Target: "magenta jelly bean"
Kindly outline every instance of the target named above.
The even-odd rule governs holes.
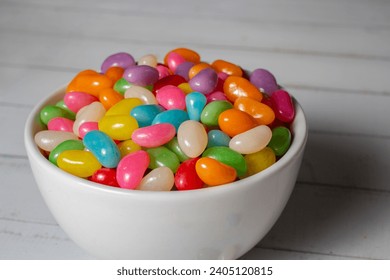
[[[176,72],[175,71],[178,66],[186,61],[181,55],[175,52],[170,52],[167,56],[167,63],[169,68],[172,72]]]
[[[157,65],[156,67],[156,71],[157,70],[159,75],[159,79],[161,79],[168,76],[172,74],[170,70],[166,66],[162,65]]]
[[[141,86],[146,86],[151,85],[158,81],[159,77],[159,73],[156,68],[146,65],[137,65],[133,66],[127,67],[123,75],[123,79],[124,78],[129,82],[136,85]]]
[[[196,91],[200,92],[204,94],[208,94],[212,92],[216,88],[218,80],[218,78],[217,74],[213,69],[209,68],[206,68],[202,70],[189,81],[189,83],[191,87],[194,91]]]
[[[167,85],[159,89],[156,95],[157,102],[163,107],[168,110],[172,109],[176,109],[183,110],[186,108],[186,104],[185,100],[186,96],[184,92],[179,88],[176,86],[171,85]]]
[[[218,91],[211,93],[206,96],[207,100],[207,103],[209,103],[213,101],[223,100],[227,100],[227,99],[224,93],[220,91]]]
[[[172,124],[168,123],[159,123],[161,124],[156,124],[144,127],[139,128],[134,131],[131,136],[133,142],[143,147],[151,148],[152,147],[157,147],[163,145],[167,143],[174,137],[176,133],[176,129]]]
[[[76,113],[82,108],[96,101],[99,101],[98,98],[90,94],[82,92],[70,92],[66,93],[64,98],[64,102],[68,109]]]
[[[132,55],[129,54],[124,52],[120,52],[111,55],[104,60],[101,66],[101,72],[104,73],[111,67],[120,67],[124,69],[129,68],[127,67],[135,65],[135,61]]]
[[[72,132],[73,130],[74,121],[68,119],[63,117],[54,117],[56,118],[52,118],[48,123],[48,130],[63,131]]]
[[[150,160],[149,156],[147,152],[142,150],[140,150],[129,154],[122,158],[117,166],[116,177],[118,183],[121,188],[130,189],[135,189],[140,183],[148,167]]]
[[[290,123],[292,122],[295,116],[295,111],[293,102],[288,92],[283,90],[277,90],[272,93],[271,98],[274,106],[276,118],[283,122]]]
[[[99,130],[98,126],[98,122],[83,122],[79,127],[79,136],[82,140],[86,134],[91,131],[95,130]]]

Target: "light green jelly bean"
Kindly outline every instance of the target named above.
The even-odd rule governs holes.
[[[203,154],[202,153],[202,157],[209,157],[219,161],[220,162],[230,166],[236,169],[238,177],[239,176],[240,177],[245,175],[247,171],[247,165],[243,155],[227,147],[223,146],[214,146],[216,147],[211,147],[205,150]]]
[[[272,129],[272,137],[269,143],[268,142],[268,147],[269,147],[274,151],[276,156],[281,156],[285,154],[289,148],[291,143],[291,134],[289,129],[285,127],[281,126]]]
[[[168,149],[174,153],[175,153],[178,158],[180,162],[184,162],[186,160],[190,158],[186,155],[184,153],[181,149],[178,142],[177,137],[175,137],[165,145]]]
[[[49,161],[56,165],[57,165],[57,161],[58,157],[63,151],[70,150],[84,150],[84,145],[82,141],[80,140],[66,140],[58,145],[50,152],[49,157]]]
[[[130,88],[132,84],[127,81],[126,79],[122,78],[115,83],[113,88],[114,90],[122,95],[124,95],[125,91]]]
[[[149,155],[150,159],[150,163],[148,167],[148,168],[153,169],[160,167],[165,166],[171,169],[174,174],[177,170],[180,164],[180,162],[176,154],[167,148],[163,146],[159,147],[146,149],[146,151]]]
[[[233,106],[230,102],[223,100],[219,100],[211,102],[210,103],[206,105],[201,114],[201,115],[200,119],[202,123],[208,126],[217,126],[218,124],[218,118],[221,113],[226,110],[233,108]]]
[[[52,118],[59,117],[69,118],[69,115],[67,111],[66,110],[56,106],[52,105],[47,105],[41,110],[40,115],[40,119],[46,126],[48,123]]]
[[[75,118],[76,114],[68,108],[64,102],[64,100],[60,100],[60,101],[56,103],[56,106],[61,108],[65,110],[68,114],[68,119],[75,120]]]

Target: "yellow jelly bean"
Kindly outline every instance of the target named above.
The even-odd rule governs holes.
[[[125,140],[118,144],[119,152],[120,150],[121,158],[122,158],[127,155],[136,151],[141,150],[141,147],[133,141],[131,140]]]
[[[139,99],[137,98],[125,98],[114,105],[107,111],[105,115],[107,116],[114,115],[130,115],[131,110],[135,107],[140,105],[144,103]]]
[[[61,153],[58,157],[57,161],[58,167],[67,172],[76,176],[84,178],[91,176],[98,170],[101,168],[101,165],[94,155],[91,152],[82,150],[68,150]]]
[[[98,123],[99,130],[105,133],[113,139],[116,140],[126,140],[130,139],[132,134],[134,130],[138,128],[138,124],[137,120],[133,117],[129,115],[105,115]]]
[[[193,92],[193,91],[190,86],[189,83],[182,83],[178,85],[178,89],[179,87],[185,94],[189,94],[189,93]]]
[[[274,152],[271,148],[267,147],[265,147],[265,148],[255,153],[245,155],[244,157],[247,164],[247,172],[245,176],[243,177],[247,177],[255,174],[262,171],[270,166],[275,163],[276,159],[275,153]]]

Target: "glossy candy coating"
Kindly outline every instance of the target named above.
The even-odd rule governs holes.
[[[223,85],[223,90],[227,97],[231,102],[235,102],[235,100],[239,97],[249,97],[254,99],[258,101],[262,100],[263,96],[259,89],[258,89],[246,79],[242,77],[233,76],[229,76],[225,81]]]
[[[55,117],[51,119],[50,120],[47,125],[49,131],[50,130],[73,132],[73,127],[74,121],[71,120],[63,117]]]
[[[194,91],[202,92],[200,93],[207,94],[213,92],[217,85],[218,79],[216,72],[212,69],[210,68],[206,68],[202,70],[192,78],[188,81],[191,87]]]
[[[99,130],[105,133],[113,139],[116,140],[127,140],[131,138],[133,132],[138,128],[138,124],[136,119],[129,115],[105,115],[98,123]]]
[[[182,77],[178,75],[170,75],[163,78],[162,78],[155,83],[153,87],[153,92],[156,93],[162,88],[168,85],[177,86],[183,83],[186,83],[186,80]]]
[[[99,101],[102,103],[106,110],[110,109],[111,107],[123,99],[123,95],[122,95],[114,90],[115,89],[108,88],[107,89],[103,89],[99,94]]]
[[[62,100],[59,101],[54,105],[66,111],[67,113],[68,111],[68,116],[66,117],[70,119],[73,120],[75,119],[75,114],[76,116],[75,112],[71,111],[64,102],[63,98]]]
[[[120,79],[122,78],[124,72],[124,68],[118,67],[117,66],[113,66],[113,67],[108,68],[106,72],[104,74],[109,78],[115,83]]]
[[[191,78],[189,78],[189,73],[190,69],[194,66],[194,63],[193,62],[185,61],[176,67],[175,72],[174,70],[175,75],[178,75],[182,77],[187,81]]]
[[[74,79],[69,83],[67,87],[66,92],[71,92],[75,91],[87,93],[92,95],[98,97],[101,90],[106,88],[110,88],[114,85],[114,81],[113,81],[108,77],[102,74],[85,72],[86,73],[80,73],[74,77]]]
[[[136,98],[140,99],[144,104],[158,104],[158,103],[154,95],[151,91],[144,87],[132,85],[124,94],[125,99]]]
[[[165,146],[166,147],[170,150],[175,153],[178,158],[180,162],[183,162],[189,159],[191,157],[189,157],[184,153],[180,147],[177,137],[173,137]]]
[[[174,185],[174,175],[171,169],[167,167],[163,166],[155,169],[154,169],[146,175],[144,177],[139,184],[136,189],[138,190],[151,191],[170,191]]]
[[[192,158],[194,159],[189,159],[181,163],[175,175],[174,180],[176,188],[180,191],[196,189],[200,189],[204,186],[204,182],[201,180],[196,171],[196,162],[200,159],[198,158]]]
[[[176,133],[176,129],[172,124],[168,123],[159,123],[161,124],[156,124],[136,129],[132,132],[131,139],[137,144],[143,147],[147,147],[148,148],[161,146],[167,143],[174,137]]]
[[[218,120],[218,124],[221,130],[231,137],[246,131],[253,128],[257,125],[256,121],[248,114],[239,110],[233,108],[224,111],[219,115]]]
[[[84,143],[83,145],[82,141],[78,140],[70,139],[72,140],[68,140],[64,141],[58,145],[50,152],[49,157],[49,161],[56,165],[57,165],[57,160],[59,155],[63,152],[67,150],[84,150]]]
[[[178,54],[186,60],[184,61],[189,61],[194,63],[195,64],[199,63],[200,61],[200,55],[196,52],[193,50],[186,48],[177,48],[168,52],[164,59],[164,64],[168,65],[168,57],[170,54],[170,53],[174,52]]]
[[[79,136],[79,126],[85,122],[97,122],[105,115],[106,111],[103,105],[99,102],[94,102],[84,107],[80,110],[79,111],[76,116],[76,119],[73,126],[73,133],[78,136]]]
[[[213,101],[206,105],[201,114],[201,122],[206,125],[209,126],[217,126],[218,124],[218,119],[220,114],[225,111],[229,109],[233,108],[233,106],[230,102],[222,100],[220,101]]]
[[[121,155],[121,159],[122,158],[127,155],[136,151],[141,150],[141,147],[132,140],[124,140],[126,141],[122,141],[117,145]]]
[[[224,60],[218,59],[219,60],[215,60],[211,65],[213,68],[217,73],[222,72],[228,74],[226,75],[239,76],[241,77],[243,73],[241,68],[238,66],[234,64]]]
[[[173,125],[177,131],[182,122],[183,122],[189,119],[187,112],[186,112],[182,110],[175,109],[171,109],[173,110],[164,111],[160,113],[156,116],[152,122],[152,124],[165,123],[169,123]]]
[[[234,108],[247,113],[248,114],[252,116],[259,125],[268,125],[272,123],[275,119],[275,114],[271,107],[261,102],[259,102],[251,98],[245,97],[238,97],[234,103]]]
[[[220,91],[216,91],[207,95],[207,103],[209,103],[213,101],[220,101],[227,100],[227,99],[224,93]]]
[[[196,64],[192,67],[189,70],[189,74],[188,72],[189,79],[192,79],[194,77],[201,71],[208,68],[211,68],[211,65],[207,63],[203,62]]]
[[[138,61],[138,65],[147,65],[155,68],[156,67],[158,63],[157,58],[155,55],[151,54],[147,55],[145,55],[141,57]]]
[[[143,104],[142,100],[141,100],[137,98],[125,98],[114,105],[106,112],[105,116],[120,115],[129,115],[133,108]]]
[[[268,147],[265,148],[255,153],[245,155],[245,161],[247,165],[247,173],[244,175],[239,177],[247,177],[258,173],[264,170],[269,167],[273,164],[275,163],[276,159],[275,155],[272,149]]]
[[[181,124],[177,132],[177,137],[179,145],[181,149],[188,157],[193,158],[200,156],[203,152],[207,146],[208,140],[207,133],[205,129],[202,124],[196,121],[192,120],[187,120]]]
[[[295,116],[295,111],[293,102],[291,97],[287,91],[281,90],[277,90],[272,93],[271,98],[274,105],[275,112],[276,118],[283,122],[290,123],[292,122]]]
[[[272,137],[268,145],[274,152],[276,156],[281,156],[285,154],[289,148],[291,143],[291,133],[289,129],[285,127],[281,126],[272,129]]]
[[[76,113],[82,108],[92,103],[93,102],[98,101],[97,97],[87,93],[74,91],[76,92],[69,92],[65,94],[64,98],[64,102],[67,107],[72,111]]]
[[[230,166],[234,168],[237,172],[237,176],[242,176],[246,174],[247,170],[247,166],[244,157],[239,153],[230,149],[231,148],[221,146],[217,146],[215,147],[207,148],[203,154],[202,153],[202,157],[209,157],[219,161],[220,162]]]
[[[242,133],[238,134],[231,139],[229,143],[229,148],[239,153],[244,154],[249,154],[257,152],[261,150],[266,147],[271,139],[272,135],[272,131],[268,126],[264,125],[260,125],[253,128]]]
[[[154,104],[145,104],[134,107],[129,114],[136,119],[138,123],[139,127],[143,127],[148,126],[152,124],[152,122],[157,115],[165,110],[162,106]]]
[[[123,79],[124,78],[130,83],[140,86],[145,86],[154,84],[159,78],[159,73],[156,69],[156,68],[146,65],[136,65],[126,68],[126,69],[123,75]]]
[[[86,178],[93,175],[97,170],[101,168],[101,164],[99,162],[91,152],[82,150],[68,150],[63,152],[58,156],[57,161],[58,167],[63,170],[69,173],[79,177]]]
[[[128,88],[129,89],[132,85],[127,80],[122,77],[123,78],[118,79],[115,83],[113,89],[122,95],[124,95],[124,94]]]
[[[255,69],[250,75],[250,82],[263,92],[270,95],[271,94],[279,88],[277,84],[276,80],[272,73],[265,69],[262,69],[258,68],[260,69]]]
[[[236,170],[232,167],[212,158],[204,157],[199,159],[196,163],[196,171],[201,180],[206,184],[210,186],[216,186],[233,182],[237,176]]]
[[[192,88],[190,87],[189,83],[180,83],[182,84],[178,85],[178,89],[179,88],[187,95],[192,92],[193,92]]]
[[[182,90],[176,86],[171,85],[167,85],[161,88],[160,88],[156,94],[156,97],[158,104],[168,110],[172,109],[176,109],[183,110],[186,108],[186,104],[185,100],[186,96]]]
[[[45,151],[51,152],[56,146],[65,141],[73,139],[73,140],[77,140],[78,138],[76,135],[70,132],[61,131],[43,130],[35,134],[34,139],[34,140],[38,147]]]
[[[50,120],[54,118],[59,117],[69,118],[69,113],[65,110],[59,107],[52,105],[46,105],[40,112],[40,120],[46,125],[48,124]]]
[[[116,179],[116,169],[112,168],[106,168],[105,167],[98,169],[90,178],[89,177],[90,181],[108,186],[117,187],[119,187],[119,185]]]
[[[102,166],[109,168],[113,168],[117,166],[120,159],[120,153],[118,148],[114,141],[105,133],[101,131],[96,130],[88,132],[83,139],[83,143],[88,150],[95,156]]]
[[[104,73],[111,67],[115,66],[116,67],[120,67],[124,69],[129,68],[127,67],[135,65],[135,61],[132,55],[129,54],[124,52],[118,52],[107,57],[103,62],[101,66],[101,72]]]
[[[208,142],[207,147],[224,146],[228,147],[231,139],[227,134],[220,130],[214,129],[216,130],[210,130],[208,133]]]
[[[179,54],[175,52],[171,52],[167,54],[166,59],[166,64],[172,72],[175,72],[178,66],[186,61],[184,57]]]
[[[98,130],[99,129],[98,124],[98,122],[93,122],[94,121],[90,122],[86,122],[82,123],[79,127],[79,136],[82,140],[86,134],[90,131],[94,130]]]
[[[118,183],[121,188],[130,189],[135,189],[140,183],[149,164],[150,159],[148,153],[142,150],[140,150],[129,154],[122,158],[117,166],[116,177]]]
[[[148,154],[150,158],[150,162],[148,168],[153,169],[160,167],[165,166],[171,169],[173,173],[175,173],[180,164],[180,162],[176,155],[171,151],[167,148],[163,146],[158,147],[145,149]]]
[[[199,121],[200,121],[201,114],[206,104],[207,100],[204,94],[203,94],[199,92],[194,92],[187,94],[185,97],[185,102],[188,115],[190,120]]]
[[[158,70],[159,75],[159,79],[162,79],[172,74],[172,72],[169,68],[164,65],[157,65],[156,68],[157,72]]]

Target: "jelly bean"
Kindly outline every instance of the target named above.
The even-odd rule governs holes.
[[[182,150],[179,145],[177,137],[173,137],[165,146],[166,147],[170,150],[175,153],[178,158],[180,162],[183,162],[189,159],[189,158]]]
[[[271,107],[267,105],[257,101],[251,98],[245,97],[238,97],[234,103],[234,108],[247,113],[248,114],[252,116],[259,125],[267,125],[271,124],[274,120],[275,118],[275,114]]]
[[[255,153],[245,155],[245,161],[248,167],[247,172],[243,177],[247,177],[253,175],[262,171],[270,166],[275,163],[276,159],[275,155],[272,149],[268,147],[265,147],[265,148]]]
[[[132,140],[124,140],[126,141],[122,141],[117,145],[121,155],[121,159],[122,158],[127,155],[136,151],[141,150],[141,147]]]
[[[186,190],[199,189],[203,187],[204,186],[204,182],[200,179],[196,171],[196,162],[200,159],[198,158],[192,158],[194,159],[189,159],[180,164],[175,175],[174,180],[176,188],[180,191]]]
[[[236,170],[232,167],[223,163],[222,163],[217,160],[210,158],[205,157],[199,159],[196,163],[196,171],[201,180],[206,184],[210,186],[216,186],[233,182],[237,178],[237,174]]]
[[[126,99],[133,98],[137,98],[141,100],[144,104],[158,104],[158,103],[154,95],[151,91],[146,88],[140,86],[136,86],[132,85],[124,94],[124,96]]]
[[[123,99],[123,96],[119,93],[114,90],[115,89],[108,88],[107,89],[103,89],[99,94],[99,101],[102,103],[106,110],[110,109],[111,107]]]
[[[114,105],[107,111],[105,115],[107,116],[120,115],[130,115],[131,111],[138,106],[143,104],[142,100],[138,98],[125,98],[118,102]]]
[[[270,95],[271,94],[279,88],[277,84],[276,80],[272,73],[271,74],[268,70],[262,69],[255,69],[250,75],[250,82],[263,92]]]
[[[295,111],[293,102],[291,97],[288,92],[287,92],[283,90],[277,90],[272,93],[271,98],[273,102],[275,111],[276,118],[282,121],[282,122],[291,123],[293,120],[295,116]]]
[[[225,146],[228,147],[231,139],[227,134],[220,130],[210,130],[208,133],[208,142],[207,147],[221,146]]]
[[[194,91],[192,89],[189,84],[190,83],[180,83],[182,84],[178,85],[178,89],[179,87],[186,95]]]
[[[174,70],[175,75],[177,75],[182,76],[187,82],[189,79],[189,73],[190,69],[194,66],[194,63],[187,61],[185,61],[176,67],[175,72]]]
[[[57,160],[59,155],[63,152],[67,150],[84,150],[84,144],[79,140],[75,140],[71,139],[73,140],[68,140],[64,141],[56,146],[50,153],[49,156],[49,161],[56,165],[57,165]]]
[[[175,154],[167,148],[163,146],[160,147],[152,148],[145,149],[148,154],[150,158],[150,162],[148,168],[153,169],[160,167],[165,166],[171,169],[174,174],[177,170],[180,164],[179,160]]]
[[[219,115],[218,119],[218,123],[221,130],[231,137],[251,129],[257,125],[256,121],[248,114],[239,110],[233,108],[224,111]]]
[[[248,154],[257,152],[261,150],[266,147],[271,139],[272,135],[272,131],[268,126],[264,125],[260,125],[251,129],[239,134],[233,137],[229,143],[229,148],[242,154]]]
[[[94,102],[79,110],[79,111],[76,116],[76,119],[73,126],[73,133],[78,136],[79,136],[79,126],[85,122],[97,122],[105,115],[106,111],[103,105],[99,102]]]
[[[175,52],[171,52],[167,54],[166,61],[167,62],[166,64],[172,72],[175,72],[178,66],[186,61],[183,56]]]
[[[203,154],[202,156],[212,158],[232,167],[237,171],[238,176],[242,176],[246,174],[247,170],[247,166],[244,157],[239,153],[230,149],[231,148],[221,146],[217,146],[215,147],[207,148]]]
[[[122,78],[124,72],[124,68],[118,67],[112,66],[114,67],[110,67],[105,73],[105,77],[106,76],[112,80],[115,83],[120,79]]]
[[[220,114],[225,111],[233,108],[233,106],[230,102],[221,100],[223,101],[213,101],[206,105],[201,114],[201,122],[206,125],[209,126],[217,126],[218,124],[218,119]]]
[[[163,166],[155,169],[154,169],[146,175],[144,177],[139,184],[136,189],[138,190],[151,191],[169,191],[173,188],[174,184],[174,175],[170,168]]]
[[[207,63],[202,62],[197,64],[190,68],[188,73],[189,79],[192,79],[194,77],[201,71],[208,68],[211,68],[211,65]]]
[[[74,121],[70,120],[66,118],[60,117],[54,117],[49,121],[47,125],[49,130],[64,131],[72,132],[73,131],[73,127]]]
[[[76,135],[70,132],[61,131],[43,130],[35,134],[34,139],[34,140],[38,147],[45,151],[51,152],[56,146],[65,141],[70,139],[77,140],[78,138]]]
[[[176,133],[176,129],[172,124],[166,123],[159,123],[161,124],[156,124],[136,129],[132,133],[131,137],[134,142],[139,145],[143,147],[157,147],[163,145],[167,143],[174,137]]]
[[[188,157],[193,158],[200,156],[206,148],[208,141],[207,133],[205,129],[202,124],[196,121],[191,120],[187,120],[181,124],[177,132],[177,137],[179,145],[181,149]]]
[[[139,127],[143,127],[151,125],[153,120],[157,115],[165,110],[162,106],[153,104],[146,104],[144,105],[140,105],[135,107],[131,110],[130,115],[132,116],[137,120]]]
[[[129,154],[122,158],[119,163],[117,167],[116,178],[120,187],[127,189],[135,189],[140,183],[149,164],[150,159],[148,153],[142,150],[140,150]]]
[[[180,55],[181,56],[187,61],[193,62],[194,64],[198,64],[200,61],[200,55],[196,52],[190,49],[186,48],[177,48],[168,52],[164,59],[164,62],[167,66],[168,62],[168,57],[171,52],[174,52]]]
[[[64,102],[68,108],[72,111],[76,113],[82,108],[96,101],[98,101],[98,98],[90,94],[82,92],[69,92],[65,94],[64,98]]]
[[[97,170],[101,168],[101,164],[99,162],[91,152],[82,150],[68,150],[63,152],[58,156],[57,161],[58,167],[63,170],[71,174],[79,177],[86,178],[93,175]]]
[[[230,75],[226,74],[228,73],[221,72],[217,72],[218,78],[220,80],[224,82]]]
[[[119,187],[119,185],[116,179],[116,169],[112,168],[106,168],[105,167],[98,169],[90,178],[90,180],[96,183],[114,187]]]
[[[289,129],[285,127],[281,126],[280,127],[276,127],[272,129],[272,137],[268,145],[274,152],[276,156],[281,156],[285,154],[289,148],[291,143],[291,133]]]
[[[67,118],[71,119],[72,120],[76,119],[75,118],[75,114],[76,116],[75,112],[71,111],[64,102],[63,98],[62,100],[58,101],[55,106],[56,106],[64,110],[68,113]]]
[[[246,79],[242,77],[233,76],[229,76],[225,81],[223,86],[223,90],[229,100],[233,102],[239,97],[243,96],[252,98],[258,101],[262,100],[263,96],[259,89],[258,89]]]
[[[76,77],[69,83],[67,87],[66,92],[71,92],[76,91],[81,92],[88,93],[97,97],[99,96],[99,93],[102,89],[107,88],[111,88],[114,84],[114,82],[108,77],[102,74],[101,74],[95,73],[97,74],[88,74],[76,75]]]
[[[190,120],[200,121],[200,117],[203,110],[206,104],[207,100],[204,94],[197,92],[193,92],[188,94],[185,96],[185,101],[187,110],[189,117]]]
[[[94,130],[99,130],[98,123],[99,122],[90,121],[92,122],[86,122],[82,123],[79,127],[79,136],[82,140],[88,132]]]
[[[105,115],[98,123],[99,130],[105,133],[113,139],[116,140],[126,140],[130,139],[133,132],[138,128],[138,124],[136,119],[129,115]]]
[[[89,151],[93,153],[93,154],[101,164],[103,167],[113,168],[117,166],[120,159],[120,153],[118,148],[114,141],[105,133],[97,130],[94,130],[89,132],[84,136],[83,141],[84,145]]]
[[[227,73],[225,74],[235,76],[239,76],[241,77],[243,73],[241,68],[238,66],[234,64],[224,60],[218,59],[220,60],[215,60],[211,65],[213,68],[217,73],[220,72]]]
[[[207,94],[213,92],[217,85],[218,79],[216,72],[212,69],[210,68],[206,68],[198,73],[197,75],[190,79],[189,83],[192,89],[195,91],[202,92],[200,93]]]
[[[174,109],[185,110],[186,106],[185,100],[186,96],[182,90],[175,86],[171,85],[167,85],[159,89],[156,95],[157,102],[167,110]]]
[[[169,69],[169,68],[163,65],[157,65],[156,68],[157,72],[158,70],[159,75],[159,79],[162,79],[170,75],[172,75],[172,73]]]
[[[101,66],[101,72],[104,73],[111,67],[115,66],[116,67],[120,67],[124,69],[125,69],[131,66],[135,65],[135,61],[133,57],[129,54],[124,52],[120,52],[111,55],[106,58],[103,62]]]
[[[124,78],[129,82],[136,85],[141,86],[145,86],[154,84],[159,78],[159,74],[156,68],[146,65],[137,65],[133,66],[127,67],[123,75],[123,79]]]
[[[124,94],[128,88],[129,89],[132,85],[126,79],[122,78],[119,78],[121,79],[117,80],[113,87],[113,89],[122,95],[124,95]]]
[[[172,110],[165,111],[160,113],[156,116],[152,122],[152,124],[165,123],[169,123],[173,125],[177,131],[182,122],[183,122],[189,119],[187,112],[180,110],[176,109],[172,109]]]
[[[186,83],[186,80],[182,77],[178,75],[170,75],[168,76],[163,78],[159,80],[154,84],[153,88],[153,92],[156,93],[160,90],[159,89],[168,85],[177,86],[183,83]]]
[[[138,61],[138,65],[147,65],[155,68],[156,67],[158,63],[157,58],[155,55],[150,54],[148,55],[142,56]]]
[[[220,91],[216,91],[212,93],[211,93],[206,96],[207,98],[207,103],[209,103],[213,101],[216,101],[227,100],[227,99],[224,93]]]
[[[69,117],[69,113],[65,110],[59,107],[52,105],[48,105],[44,107],[43,107],[41,111],[40,112],[40,120],[46,125],[48,124],[51,119],[58,117]]]

